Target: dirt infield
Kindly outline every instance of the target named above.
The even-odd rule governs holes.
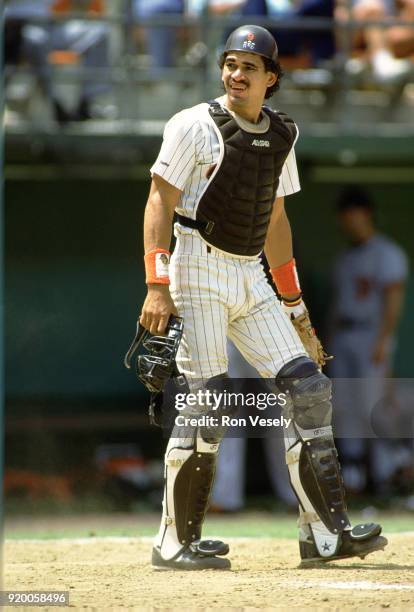
[[[86,609],[196,609],[222,608],[269,609],[284,609],[289,607],[341,609],[391,608],[408,609],[414,607],[414,533],[391,535],[389,545],[384,552],[375,553],[363,561],[343,561],[330,564],[321,569],[298,569],[297,542],[281,539],[230,539],[233,570],[225,572],[204,571],[196,572],[153,571],[148,563],[151,546],[149,538],[99,538],[55,540],[8,540],[5,545],[5,590],[69,590],[71,607]]]

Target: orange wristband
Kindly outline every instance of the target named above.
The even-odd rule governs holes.
[[[146,274],[146,284],[169,284],[170,282],[168,269],[170,257],[170,252],[164,249],[157,248],[145,254],[144,258]]]
[[[293,257],[290,261],[270,270],[273,280],[280,295],[301,293],[301,289],[297,272],[295,259]]]

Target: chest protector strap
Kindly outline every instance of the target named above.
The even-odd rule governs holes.
[[[296,138],[297,129],[293,121],[284,114],[266,107],[262,110],[271,118],[268,132],[257,134],[242,130],[232,115],[217,102],[213,100],[210,104],[209,112],[215,124],[221,147],[221,161],[215,169],[209,182],[199,201],[196,213],[196,226],[203,238],[214,247],[233,254],[249,256],[258,254],[262,251],[283,165]]]

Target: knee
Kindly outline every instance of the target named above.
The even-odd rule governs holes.
[[[363,20],[380,19],[386,16],[385,7],[381,0],[361,0],[353,9],[353,17],[358,20]]]
[[[201,384],[189,383],[189,390],[181,394],[180,401],[184,407],[180,411],[181,418],[180,423],[192,423],[190,430],[184,437],[193,437],[194,441],[198,440],[197,445],[205,443],[210,444],[219,444],[226,431],[225,416],[233,417],[237,412],[238,406],[232,395],[232,380],[226,372],[211,378]],[[182,431],[179,437],[183,437]]]
[[[207,414],[212,417],[210,423],[205,427],[200,427],[200,435],[206,442],[220,443],[225,434],[227,428],[225,417],[234,417],[238,412],[237,403],[233,400],[232,393],[232,381],[227,372],[211,378],[205,383],[206,403]]]
[[[294,422],[303,429],[331,426],[332,414],[332,407],[331,400],[332,388],[330,379],[319,371],[315,363],[307,357],[299,357],[284,366],[279,372],[275,381],[277,387],[289,396]]]
[[[386,34],[388,46],[395,57],[400,58],[405,58],[414,52],[414,33],[407,28],[394,27],[389,29]]]
[[[226,410],[235,408],[232,399],[232,394],[234,390],[234,384],[233,379],[229,377],[228,373],[225,372],[214,376],[206,380],[187,378],[188,386],[188,397],[192,397],[190,403],[193,408],[192,412],[203,413],[207,413]]]

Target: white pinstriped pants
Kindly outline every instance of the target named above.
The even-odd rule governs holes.
[[[184,333],[177,356],[178,369],[189,379],[205,380],[227,372],[228,364],[226,336],[230,338],[247,361],[265,378],[274,378],[282,367],[296,357],[307,355],[293,326],[272,289],[268,283],[259,257],[241,257],[228,254],[213,248],[209,249],[196,231],[187,230],[176,224],[175,231],[177,242],[170,264],[171,294],[180,316],[184,318]]]

